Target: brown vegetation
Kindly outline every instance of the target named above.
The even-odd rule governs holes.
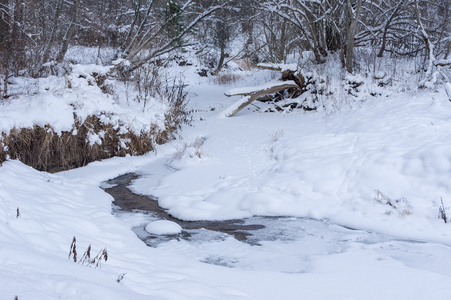
[[[75,121],[75,130],[56,133],[51,126],[47,125],[43,127],[37,126],[30,128],[13,128],[8,135],[3,133],[1,141],[0,161],[4,161],[8,155],[10,159],[16,159],[39,170],[51,172],[55,172],[80,167],[94,161],[116,156],[135,155],[141,155],[153,150],[156,142],[162,143],[166,141],[167,133],[159,132],[156,126],[148,132],[137,134],[130,131],[123,133],[118,133],[119,129],[115,129],[111,124],[102,124],[97,116],[90,116],[82,123]],[[89,140],[89,134],[99,134],[99,142],[91,144]]]

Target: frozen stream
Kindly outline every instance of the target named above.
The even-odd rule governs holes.
[[[291,273],[308,273],[315,261],[322,260],[327,256],[355,254],[373,256],[378,261],[397,261],[406,267],[431,271],[451,276],[451,247],[439,244],[400,239],[367,231],[351,229],[331,223],[326,220],[318,220],[307,218],[281,217],[254,217],[240,220],[218,221],[196,221],[186,222],[173,218],[158,206],[157,201],[150,198],[132,193],[127,187],[133,179],[137,178],[137,174],[127,174],[107,182],[105,190],[115,198],[114,214],[122,221],[130,225],[139,238],[149,246],[180,254],[202,262],[228,267],[265,271],[277,271]],[[144,229],[148,223],[161,219],[167,219],[178,223],[183,229],[182,233],[177,235],[158,236],[147,233]]]

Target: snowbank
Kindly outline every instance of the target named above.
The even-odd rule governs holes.
[[[129,97],[134,97],[133,91],[128,91],[118,83],[114,83],[116,95],[104,94],[97,85],[96,80],[93,76],[94,73],[102,75],[108,72],[109,68],[96,65],[73,65],[71,74],[66,77],[57,77],[51,76],[47,78],[31,79],[16,78],[14,84],[10,86],[12,95],[16,92],[24,95],[17,97],[12,96],[9,100],[1,102],[0,117],[0,131],[7,133],[13,128],[31,128],[35,125],[41,126],[50,125],[56,132],[71,131],[74,127],[74,114],[82,124],[89,115],[97,115],[103,123],[113,124],[115,128],[124,127],[138,134],[143,130],[149,130],[153,124],[164,128],[164,120],[165,104],[156,99],[152,99],[145,105],[136,101],[129,101]]]
[[[184,270],[197,268],[176,255],[167,256],[163,252],[148,247],[139,240],[133,232],[118,221],[111,213],[111,197],[98,187],[100,183],[92,177],[69,179],[70,175],[66,172],[55,175],[37,171],[16,161],[6,161],[0,168],[0,242],[2,246],[0,250],[0,294],[6,299],[12,299],[17,295],[19,299],[150,299],[230,299],[242,293],[230,288],[224,288],[219,285],[211,286],[205,285]],[[106,248],[108,252],[108,260],[102,263],[101,268],[75,263],[72,258],[68,259],[69,250],[73,236],[75,236],[79,261],[89,245],[92,245],[91,257],[95,256],[100,250]],[[116,282],[122,273],[124,279]]]
[[[263,114],[246,109],[234,118],[217,118],[218,111],[230,104],[217,86],[201,86],[191,90],[199,114],[196,126],[185,129],[184,140],[160,147],[157,155],[119,158],[93,163],[83,168],[54,174],[36,171],[16,161],[6,161],[0,168],[0,294],[9,299],[76,299],[296,299],[300,296],[310,299],[401,299],[434,299],[450,293],[451,264],[448,258],[451,254],[449,225],[437,218],[441,197],[447,209],[450,205],[451,149],[449,145],[451,112],[445,93],[379,98],[361,104],[360,109],[346,110],[330,115],[323,113]],[[175,216],[188,220],[199,219],[212,220],[238,218],[254,215],[287,215],[329,219],[327,228],[314,229],[313,235],[303,227],[290,229],[289,233],[276,231],[271,236],[285,236],[286,240],[262,242],[260,246],[244,244],[230,237],[193,243],[173,240],[156,248],[147,247],[130,229],[128,224],[111,215],[111,197],[99,188],[102,181],[132,171],[143,176],[133,184],[133,190],[159,197],[159,203]],[[108,249],[108,259],[99,269],[68,260],[69,247],[75,235],[79,259],[90,244],[94,255],[104,248]],[[387,233],[402,239],[383,236],[375,239],[363,231],[346,229],[332,222],[356,228]],[[137,214],[132,224],[145,227],[148,223]],[[410,242],[405,239],[440,242],[441,244]],[[300,243],[292,239],[296,232],[304,238]],[[290,227],[288,218],[280,222]]]
[[[448,183],[451,172],[451,148],[449,144],[451,128],[451,109],[444,93],[432,95],[426,92],[417,96],[403,95],[375,98],[359,105],[359,109],[343,110],[339,114],[327,115],[323,112],[316,113],[266,114],[257,113],[247,110],[234,119],[217,118],[215,111],[202,127],[202,132],[192,128],[191,135],[201,137],[208,136],[201,150],[209,157],[196,162],[187,155],[181,159],[192,163],[177,162],[177,171],[161,177],[157,186],[147,184],[148,177],[136,181],[133,187],[135,191],[157,197],[161,206],[169,210],[172,215],[185,220],[220,220],[246,217],[254,215],[311,217],[319,219],[328,219],[347,226],[367,229],[407,238],[440,241],[448,244],[451,239],[451,234],[443,221],[437,218],[441,197],[446,208],[451,206],[451,187]],[[275,138],[276,132],[284,132]],[[212,93],[209,98],[218,98]],[[140,172],[147,173],[144,167]]]

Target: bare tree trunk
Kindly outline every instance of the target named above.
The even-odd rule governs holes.
[[[129,74],[153,59],[180,47],[183,46],[178,42],[186,35],[201,21],[216,11],[225,7],[231,0],[228,0],[221,4],[212,6],[196,15],[191,22],[187,25],[175,36],[160,45],[153,48],[141,57],[137,58],[138,54],[142,54],[143,50],[149,45],[154,42],[162,43],[158,39],[162,29],[160,28],[156,30],[157,32],[153,33],[148,30],[142,36],[137,46],[133,48],[130,54],[124,57],[132,63],[128,66],[119,63],[114,70],[118,70],[123,74]],[[185,3],[189,4],[193,1],[188,1]]]
[[[51,49],[54,43],[55,38],[58,26],[58,23],[60,16],[63,3],[63,0],[58,0],[58,1],[53,22],[53,25],[50,37],[47,46],[43,55],[43,63],[46,63],[49,59]]]
[[[346,67],[346,63],[345,59],[346,55],[345,54],[346,50],[345,48],[343,39],[341,39],[340,45],[341,43],[340,56],[340,61],[342,68],[345,68]]]
[[[399,10],[402,4],[403,5],[404,4],[404,0],[400,0],[398,4],[393,12],[385,24],[382,39],[382,44],[380,49],[377,55],[377,57],[382,57],[385,50],[386,46],[387,33],[390,25],[393,20],[398,13]]]
[[[146,26],[154,4],[154,0],[152,0],[147,4],[148,6],[145,15],[141,17],[140,13],[141,3],[142,0],[139,0],[137,9],[135,7],[135,15],[129,32],[125,43],[123,49],[123,53],[130,61],[139,52],[132,53],[132,48],[139,48],[141,43],[144,41],[145,37],[144,31]],[[139,27],[133,35],[134,28],[137,24],[135,23],[141,18]]]
[[[297,83],[293,81],[277,81],[271,86],[264,85],[255,87],[255,89],[249,92],[241,93],[243,92],[235,92],[234,90],[226,91],[225,95],[229,97],[239,95],[245,96],[233,104],[230,108],[231,110],[226,113],[226,117],[232,117],[255,100],[263,96],[288,89],[290,88],[294,89],[298,89],[299,87]]]
[[[225,43],[221,43],[220,52],[220,58],[216,69],[213,73],[213,75],[217,75],[221,70],[224,64],[225,56]]]
[[[434,59],[435,60],[433,52],[434,48],[434,45],[430,39],[428,34],[425,29],[421,20],[421,16],[418,4],[418,0],[414,0],[414,7],[416,19],[418,27],[419,30],[424,41],[426,48],[427,56],[429,60],[428,68],[427,73],[428,74],[432,72],[432,67]]]
[[[445,57],[443,58],[448,59],[449,56],[451,52],[451,41],[449,41],[448,44],[445,56]]]
[[[347,33],[346,57],[346,68],[347,72],[352,74],[353,70],[353,52],[355,44],[355,36],[357,27],[357,23],[360,16],[360,12],[362,4],[362,0],[357,0],[356,6],[354,9],[351,3],[351,0],[347,0],[347,5],[348,13],[350,17],[350,22]]]
[[[10,48],[8,44],[10,40],[9,33],[10,29],[8,20],[10,20],[9,11],[8,0],[0,0],[0,62],[0,100],[7,96],[8,84],[7,78],[8,80],[9,66],[9,58],[10,52],[7,50]]]
[[[278,57],[278,62],[282,62],[286,63],[286,62],[287,56],[286,58],[287,51],[285,42],[287,37],[287,31],[286,33],[287,27],[287,21],[284,19],[282,23],[281,32],[281,43],[278,48],[277,59]]]
[[[9,17],[9,11],[8,0],[0,0],[0,45],[3,45],[7,38],[7,37],[9,30],[9,24],[7,20]]]
[[[138,21],[140,15],[140,11],[142,2],[142,0],[138,0],[135,5],[134,10],[134,15],[131,25],[130,23],[130,28],[128,32],[127,36],[124,43],[121,46],[121,51],[126,54],[127,50],[127,48],[129,48],[130,41],[134,32],[134,29]]]
[[[73,4],[72,15],[72,19],[70,24],[63,38],[63,41],[61,50],[57,58],[57,62],[61,62],[64,58],[68,49],[69,43],[72,38],[75,28],[77,25],[79,9],[79,6],[80,0],[75,0]]]

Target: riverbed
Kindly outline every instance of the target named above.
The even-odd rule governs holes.
[[[317,220],[309,218],[255,216],[250,218],[221,221],[184,221],[173,217],[158,205],[158,200],[149,196],[134,194],[128,187],[139,175],[130,173],[105,182],[105,189],[114,199],[114,215],[129,225],[138,237],[149,246],[183,254],[203,262],[228,267],[258,270],[274,270],[292,273],[303,273],[309,271],[312,260],[316,257],[344,253],[359,248],[378,252],[384,257],[389,256],[406,264],[413,263],[418,267],[434,270],[443,269],[441,261],[430,254],[430,243],[400,239],[377,233],[340,226],[327,220]],[[145,225],[157,220],[169,220],[182,226],[182,233],[173,235],[154,235],[145,231]],[[436,245],[446,252],[451,256],[451,248],[444,245]]]

